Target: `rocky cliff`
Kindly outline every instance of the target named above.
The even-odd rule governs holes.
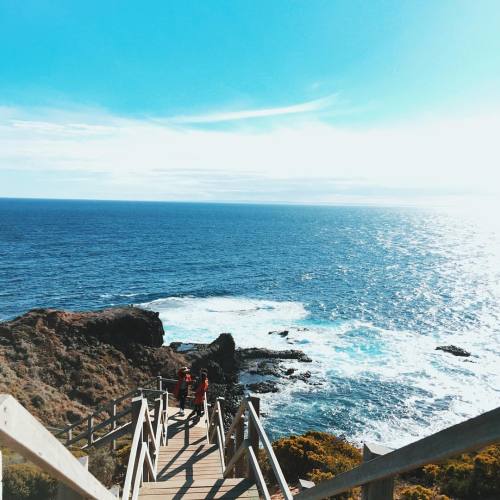
[[[0,392],[10,393],[46,424],[58,425],[71,421],[88,412],[91,408],[120,395],[158,374],[168,377],[173,377],[178,367],[186,363],[185,356],[163,345],[163,327],[156,313],[132,307],[108,309],[96,312],[76,313],[46,309],[33,310],[11,321],[0,323]]]

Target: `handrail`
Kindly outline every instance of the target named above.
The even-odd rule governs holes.
[[[203,399],[203,410],[204,410],[203,414],[206,430],[206,435],[207,443],[208,445],[210,441],[209,432],[210,427],[209,423],[208,408],[207,394],[205,391]]]
[[[270,500],[270,495],[256,456],[259,441],[262,442],[265,451],[271,464],[272,469],[285,500],[293,500],[292,496],[266,433],[261,423],[257,412],[252,402],[252,398],[244,398],[239,407],[227,432],[224,431],[222,414],[222,410],[219,400],[215,404],[211,415],[209,427],[213,426],[210,433],[210,442],[216,436],[222,463],[224,478],[231,477],[233,471],[241,462],[246,453],[248,463],[247,477],[255,479],[261,493],[266,500]],[[243,419],[246,413],[249,425],[248,438],[244,437]],[[232,437],[236,432],[236,450],[233,449],[235,441]],[[227,466],[225,462],[226,454],[228,457]]]
[[[160,388],[155,389],[147,388],[154,383],[159,384],[165,382],[175,383],[177,380],[158,376],[148,380],[141,386],[137,387],[134,389],[117,398],[111,400],[103,405],[99,406],[92,412],[63,428],[59,428],[55,434],[56,437],[67,433],[76,427],[85,423],[89,417],[97,417],[102,413],[112,411],[114,405],[117,405],[129,398],[133,397],[137,394],[143,392],[162,392]],[[110,420],[111,419],[107,419],[106,422]]]
[[[129,500],[130,494],[133,500],[137,499],[140,486],[145,479],[156,480],[159,458],[160,446],[166,442],[168,425],[168,391],[162,391],[160,398],[156,400],[154,411],[154,423],[152,420],[147,399],[141,396],[136,398],[132,401],[133,423],[133,435],[131,447],[123,489],[122,500]]]
[[[7,394],[0,394],[0,401],[0,437],[3,444],[33,463],[75,492],[84,497],[99,500],[116,500],[115,496],[72,455],[70,451],[15,399]]]
[[[386,454],[368,461],[353,469],[343,473],[302,492],[294,497],[298,500],[316,500],[337,495],[358,486],[364,485],[400,474],[427,464],[438,462],[456,455],[483,447],[500,441],[500,407],[476,417],[460,423]]]
[[[249,398],[246,402],[249,416],[255,426],[256,430],[266,452],[275,476],[283,495],[286,500],[290,500],[293,498],[286,481],[285,478],[268,437],[267,436],[253,405]]]

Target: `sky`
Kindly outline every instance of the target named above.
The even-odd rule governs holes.
[[[145,1],[0,0],[0,197],[14,197],[247,202],[401,204],[445,204],[500,199],[500,2],[496,0],[369,0],[311,0]]]

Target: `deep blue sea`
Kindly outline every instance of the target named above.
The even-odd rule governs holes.
[[[82,310],[134,303],[160,312],[166,330],[165,343],[176,340],[199,342],[212,341],[222,331],[232,332],[238,345],[302,349],[314,359],[312,365],[295,365],[302,371],[311,370],[313,385],[299,382],[285,384],[278,395],[262,396],[266,425],[273,436],[315,428],[335,432],[357,441],[368,440],[397,446],[500,405],[500,233],[496,224],[483,214],[410,208],[341,207],[26,200],[0,200],[0,319],[10,318],[37,306]],[[435,350],[436,345],[455,344],[473,352],[467,360]],[[278,328],[291,331],[288,339],[267,333]]]

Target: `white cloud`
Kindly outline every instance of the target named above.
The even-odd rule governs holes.
[[[88,174],[95,177],[95,183],[82,184],[76,194],[67,185],[60,196],[154,199],[235,200],[317,202],[411,200],[450,195],[500,193],[500,150],[498,146],[499,114],[461,118],[428,117],[417,121],[367,128],[341,127],[315,120],[298,119],[262,132],[244,130],[237,127],[225,131],[203,130],[143,119],[127,119],[106,114],[46,112],[39,116],[24,110],[0,110],[0,171],[24,171],[24,177],[30,179],[30,173],[61,172],[66,176]],[[5,182],[0,188],[0,196],[17,196]],[[46,195],[43,185],[34,185],[40,196]]]
[[[251,109],[235,111],[210,113],[201,115],[183,115],[170,118],[166,122],[177,123],[196,124],[225,122],[242,120],[247,119],[273,117],[285,115],[309,113],[330,107],[337,101],[337,95],[335,94],[327,97],[289,106],[257,109]]]

